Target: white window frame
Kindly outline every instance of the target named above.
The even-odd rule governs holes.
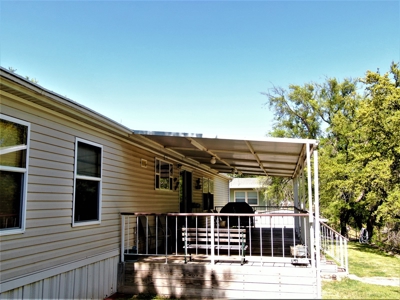
[[[27,200],[28,178],[29,160],[30,154],[29,156],[30,142],[30,131],[31,127],[30,123],[16,118],[1,114],[0,115],[0,119],[19,124],[27,127],[27,139],[26,146],[19,146],[14,148],[13,151],[26,150],[26,159],[25,157],[26,164],[25,168],[2,166],[0,164],[0,170],[3,171],[22,173],[23,175],[23,184],[22,182],[23,191],[21,194],[22,199],[21,200],[21,227],[16,229],[11,229],[7,230],[7,229],[0,230],[0,236],[7,235],[24,233],[26,229],[26,214]],[[3,151],[10,151],[8,150],[0,150],[0,154]]]
[[[259,193],[257,191],[253,190],[236,190],[238,191],[234,191],[234,202],[238,202],[236,200],[236,193],[239,192],[243,193],[244,191],[245,195],[245,202],[251,206],[258,206],[259,202]],[[255,204],[250,204],[248,201],[248,193],[251,192],[252,192],[256,193],[257,197],[257,203]]]
[[[174,172],[174,167],[173,163],[171,163],[162,159],[156,158],[155,157],[155,162],[154,171],[155,169],[154,184],[155,190],[164,191],[173,191],[174,177],[173,178]],[[157,161],[165,163],[169,165],[169,175],[168,188],[161,188],[161,175],[160,170],[157,170]],[[157,182],[156,177],[159,176],[159,187],[157,187]],[[171,170],[172,167],[172,172]]]
[[[73,201],[72,220],[72,226],[74,227],[92,225],[99,224],[101,223],[102,209],[102,189],[103,167],[103,146],[99,144],[80,138],[76,137],[75,142],[75,154],[74,177]],[[75,207],[76,185],[76,179],[80,179],[94,181],[100,182],[99,183],[98,207],[98,220],[94,221],[75,221]],[[100,177],[84,176],[77,174],[78,156],[78,144],[79,142],[83,143],[97,147],[101,149]]]

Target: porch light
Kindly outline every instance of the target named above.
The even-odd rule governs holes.
[[[197,189],[201,189],[201,178],[198,178],[196,181],[195,189],[196,188]]]
[[[216,162],[216,158],[214,157],[212,157],[210,161],[211,164],[215,164]]]

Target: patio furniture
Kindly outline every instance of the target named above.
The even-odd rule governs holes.
[[[254,214],[254,210],[253,209],[250,205],[245,202],[229,202],[222,208],[220,212],[221,214],[228,213],[239,214],[237,213],[250,214]],[[226,224],[231,227],[234,226],[239,226],[239,225],[244,227],[249,226],[254,226],[255,222],[253,217],[234,217],[222,216],[220,217],[222,221],[226,221]]]
[[[218,260],[232,260],[231,251],[238,251],[242,266],[245,262],[245,256],[248,245],[246,245],[246,229],[242,228],[220,228],[214,231],[214,240],[212,240],[212,233],[210,228],[184,228],[182,230],[182,241],[184,242],[185,256],[185,263],[187,263],[187,256],[191,262],[192,258],[190,249],[196,249],[196,255],[197,253],[197,249],[204,249],[208,252],[207,250],[216,250],[217,252],[216,256]],[[228,254],[226,255],[220,255],[222,251]]]

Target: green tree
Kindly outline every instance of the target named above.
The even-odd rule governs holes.
[[[321,139],[320,172],[321,181],[327,188],[321,192],[321,208],[327,215],[338,223],[343,234],[346,234],[346,225],[350,218],[349,203],[352,196],[352,189],[347,186],[351,166],[343,169],[342,164],[350,164],[352,158],[349,152],[349,146],[352,140],[349,134],[360,98],[357,94],[357,80],[347,79],[341,82],[334,78],[328,78],[322,83],[308,83],[302,86],[290,85],[288,91],[278,87],[274,87],[268,93],[264,93],[268,99],[267,104],[275,110],[275,123],[270,135],[277,137],[288,137]],[[284,185],[292,182],[282,179],[276,179],[269,190],[276,194],[279,190],[285,190]]]
[[[353,116],[355,107],[354,101],[358,100],[357,91],[357,80],[350,79],[346,79],[342,82],[338,82],[337,78],[327,78],[325,82],[321,84],[317,83],[307,83],[302,86],[298,85],[289,85],[288,90],[275,86],[267,92],[261,94],[266,95],[268,100],[265,104],[272,108],[274,112],[275,122],[273,126],[273,130],[269,132],[269,135],[277,137],[285,137],[302,138],[319,139],[325,137],[327,133],[325,129],[330,127],[336,114],[340,113],[344,116]],[[330,133],[334,134],[334,130]]]
[[[346,226],[350,224],[359,228],[366,225],[371,237],[375,228],[383,226],[388,229],[387,242],[398,246],[400,242],[400,192],[400,125],[400,72],[398,64],[392,63],[390,71],[382,75],[377,72],[367,72],[364,78],[357,80],[347,79],[341,82],[329,77],[323,84],[311,83],[301,86],[290,85],[288,91],[275,87],[268,93],[264,93],[268,98],[267,104],[275,110],[275,122],[271,136],[311,138],[320,139],[320,189],[321,211],[338,227],[342,234],[346,234]],[[364,94],[357,93],[359,85],[364,89]]]
[[[25,76],[25,78],[33,83],[38,84],[39,81],[35,78],[30,78],[29,76]],[[16,73],[17,69],[16,69],[12,67],[8,67],[8,70],[13,73]]]
[[[364,208],[367,219],[366,224],[371,236],[375,227],[391,223],[397,226],[400,219],[400,143],[400,89],[399,76],[400,72],[398,64],[392,63],[390,71],[382,75],[377,72],[368,72],[362,80],[366,87],[366,98],[361,104],[357,112],[357,127],[354,133],[357,141],[354,145],[355,161],[362,166],[354,183],[355,190],[361,195],[360,202]]]

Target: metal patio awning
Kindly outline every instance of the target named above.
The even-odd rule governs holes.
[[[294,178],[301,168],[306,158],[307,147],[309,147],[310,153],[318,146],[318,140],[300,139],[276,138],[267,138],[260,140],[236,139],[214,138],[204,138],[199,134],[172,133],[166,132],[136,131],[134,133],[142,136],[158,144],[163,147],[174,151],[185,157],[207,166],[215,170],[220,173],[236,173],[249,175],[287,177]]]

